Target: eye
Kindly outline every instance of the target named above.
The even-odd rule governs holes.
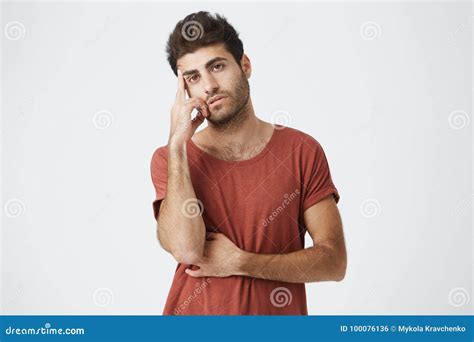
[[[224,66],[222,63],[218,63],[218,64],[213,65],[212,69],[217,71],[221,70]]]
[[[198,79],[199,78],[198,75],[195,74],[188,78],[188,82],[193,83],[195,83]]]

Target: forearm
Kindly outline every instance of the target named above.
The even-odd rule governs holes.
[[[203,255],[203,251],[205,239],[205,225],[201,215],[202,211],[197,201],[196,196],[191,180],[186,151],[186,143],[178,144],[168,143],[168,168],[167,195],[165,200],[163,201],[158,223],[159,229],[158,228],[159,239],[162,246],[172,254],[178,262],[189,264],[193,263]]]
[[[296,283],[300,283],[324,281],[339,281],[344,277],[345,269],[345,258],[341,258],[334,249],[326,245],[318,244],[309,248],[286,254],[260,254],[245,252],[239,262],[240,275],[272,280]]]

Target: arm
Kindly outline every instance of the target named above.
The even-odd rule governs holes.
[[[259,278],[299,283],[325,281],[340,281],[345,277],[347,258],[340,214],[332,195],[306,210],[304,214],[305,224],[313,241],[313,246],[302,250],[286,254],[258,254],[245,252],[240,264],[240,274]]]
[[[185,145],[180,145],[168,144],[168,166],[167,197],[162,201],[158,218],[157,227],[157,233],[160,243],[164,249],[171,253],[178,262],[188,264],[196,262],[203,253],[205,237],[205,225],[201,215],[200,209],[191,181]]]
[[[180,71],[178,71],[178,87],[175,102],[171,111],[171,121],[170,136],[168,142],[168,162],[167,195],[161,204],[157,222],[157,236],[163,248],[172,254],[179,263],[192,264],[197,262],[203,255],[206,229],[204,222],[201,216],[202,210],[197,199],[191,180],[186,149],[187,142],[193,135],[197,128],[209,114],[205,102],[196,98],[186,99],[185,83]],[[198,115],[191,121],[191,113],[194,108],[200,109]]]
[[[198,277],[207,276],[225,277],[231,275],[241,275],[265,279],[299,283],[322,281],[340,281],[344,278],[346,269],[346,253],[341,220],[337,206],[332,195],[305,210],[304,216],[305,224],[313,240],[313,247],[286,254],[257,254],[244,251],[235,246],[229,239],[222,234],[211,234],[212,240],[206,242],[206,247],[204,261],[196,264],[201,268],[197,270],[185,270],[189,275]]]

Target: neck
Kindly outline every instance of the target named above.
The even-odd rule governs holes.
[[[208,127],[203,132],[205,131],[207,141],[212,141],[221,146],[237,145],[242,146],[256,142],[262,137],[264,128],[264,122],[256,117],[250,98],[247,105],[235,120],[222,127],[213,125],[209,122]]]

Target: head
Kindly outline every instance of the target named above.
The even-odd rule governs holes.
[[[207,102],[215,96],[224,96],[221,100],[209,105],[211,115],[206,119],[215,126],[222,126],[239,119],[245,114],[250,103],[250,92],[248,80],[251,74],[251,66],[249,58],[244,54],[243,45],[236,31],[223,16],[218,15],[214,17],[207,12],[198,12],[189,15],[177,23],[176,27],[170,35],[166,49],[168,61],[175,75],[178,69],[182,72],[189,97],[197,97]]]

